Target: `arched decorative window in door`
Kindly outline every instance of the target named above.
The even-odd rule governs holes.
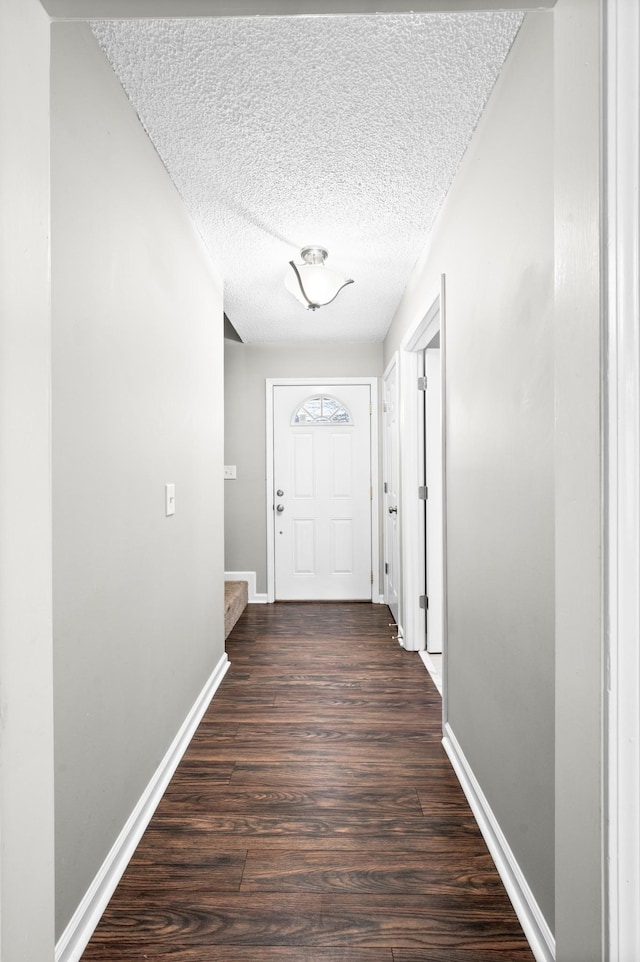
[[[315,395],[305,400],[296,410],[292,419],[292,425],[327,425],[334,424],[347,425],[353,423],[350,413],[344,404],[336,398],[325,395]]]

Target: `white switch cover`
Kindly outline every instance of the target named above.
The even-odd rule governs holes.
[[[167,517],[175,514],[175,483],[165,484],[165,508]]]
[[[224,480],[232,480],[237,479],[236,465],[224,465]]]

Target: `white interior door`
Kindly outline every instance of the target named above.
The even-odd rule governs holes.
[[[383,385],[384,472],[383,479],[384,547],[384,583],[385,599],[401,636],[402,632],[399,608],[400,586],[400,529],[398,516],[399,508],[399,470],[398,375],[398,364],[395,358],[385,374]]]
[[[273,464],[275,600],[372,600],[371,485],[371,386],[362,384],[312,385],[273,385]]]
[[[426,593],[429,603],[426,613],[427,652],[441,653],[443,646],[443,496],[442,425],[441,394],[441,367],[440,346],[425,349],[425,370],[427,385],[425,393],[425,467],[428,496],[426,502]]]

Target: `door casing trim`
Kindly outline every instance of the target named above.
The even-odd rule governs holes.
[[[382,376],[382,391],[381,395],[382,407],[380,415],[382,444],[382,482],[387,481],[387,450],[386,411],[386,383],[391,373],[395,367],[396,385],[396,401],[398,406],[396,430],[398,434],[396,451],[397,461],[398,499],[400,495],[400,427],[399,421],[400,391],[400,366],[399,351],[395,351]],[[402,645],[404,635],[402,613],[401,546],[401,525],[398,519],[398,570],[396,576],[400,573],[400,589],[398,593],[397,606],[398,610],[395,624],[397,632],[396,638]],[[387,529],[387,519],[384,511],[386,504],[385,491],[381,491],[381,500],[382,516],[381,523],[381,540],[383,561],[390,560],[391,548],[388,542]],[[381,581],[384,602],[389,608],[388,580],[385,572],[381,573]],[[393,611],[390,609],[393,618]]]
[[[639,195],[640,121],[638,111],[640,100],[640,69],[638,59],[640,16],[636,5],[619,0],[608,0],[605,6],[605,184],[606,242],[603,248],[606,270],[604,382],[605,494],[604,539],[605,555],[604,588],[605,635],[604,639],[605,679],[604,691],[605,805],[603,830],[606,855],[605,960],[640,958],[640,923],[637,909],[640,898],[640,833],[637,820],[640,803],[640,708],[638,635],[640,631],[640,606],[637,599],[640,574],[640,343],[638,320],[640,305],[640,218]]]

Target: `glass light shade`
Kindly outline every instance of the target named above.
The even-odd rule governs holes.
[[[300,252],[304,263],[299,266],[290,261],[291,270],[285,277],[285,287],[292,294],[308,309],[314,310],[332,302],[343,287],[354,282],[333,271],[324,266],[324,261],[327,256],[326,249],[315,247],[306,247]]]

